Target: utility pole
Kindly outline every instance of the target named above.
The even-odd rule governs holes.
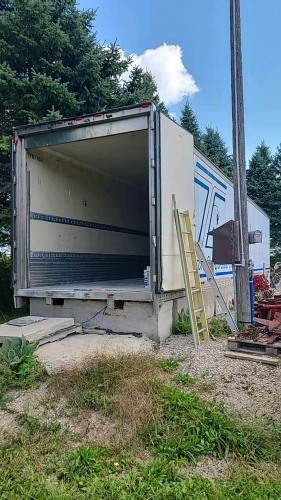
[[[235,220],[239,222],[239,238],[241,257],[241,264],[236,265],[236,272],[234,277],[236,293],[235,304],[237,321],[246,324],[251,322],[249,280],[249,251],[248,228],[247,197],[246,171],[245,150],[244,115],[243,86],[242,64],[241,33],[240,0],[230,0],[230,25],[231,47],[231,79],[232,101],[233,141],[234,186],[234,208]]]

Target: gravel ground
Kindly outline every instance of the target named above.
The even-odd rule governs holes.
[[[221,339],[202,342],[200,348],[194,349],[191,336],[172,336],[160,345],[160,356],[167,357],[186,359],[180,363],[180,372],[188,374],[197,379],[196,389],[204,399],[217,403],[221,402],[231,411],[244,420],[249,420],[259,417],[271,417],[277,421],[281,421],[280,401],[281,397],[281,383],[280,385],[281,368],[249,361],[236,360],[224,357],[224,353],[227,349],[227,339]]]
[[[177,359],[180,363],[179,372],[188,374],[195,379],[195,385],[185,390],[193,390],[203,398],[214,403],[223,403],[241,419],[247,421],[260,417],[271,417],[281,424],[280,400],[281,396],[281,384],[279,384],[281,368],[249,361],[236,360],[224,357],[224,353],[227,349],[227,339],[221,339],[202,342],[199,348],[194,348],[191,336],[172,336],[160,345],[159,350],[154,350],[151,342],[147,340],[145,352],[151,352],[158,356]],[[5,434],[16,435],[20,430],[17,420],[17,416],[26,412],[30,415],[36,416],[47,422],[55,420],[60,422],[63,427],[67,427],[77,438],[77,446],[82,443],[89,444],[93,442],[110,443],[112,439],[116,442],[117,436],[114,423],[104,418],[97,412],[85,412],[76,419],[66,413],[64,409],[64,400],[60,401],[55,409],[46,406],[46,399],[48,383],[44,383],[39,388],[26,391],[12,391],[11,396],[12,400],[8,405],[9,411],[0,411],[0,445],[5,439]],[[219,460],[213,457],[200,457],[196,464],[188,464],[181,470],[189,476],[198,475],[202,477],[222,479],[227,476],[229,464],[226,460]],[[104,343],[103,348],[107,350],[108,342]],[[53,344],[56,348],[62,342]],[[137,353],[143,351],[136,348]],[[88,348],[86,354],[89,355]],[[108,341],[107,337],[103,340]]]

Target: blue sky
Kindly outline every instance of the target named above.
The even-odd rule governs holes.
[[[136,62],[147,67],[155,74],[161,96],[166,100],[169,110],[179,116],[180,110],[186,99],[182,94],[186,91],[190,92],[190,100],[202,128],[209,124],[218,128],[231,151],[232,147],[232,139],[230,79],[229,6],[229,0],[115,0],[80,0],[80,8],[98,8],[95,29],[101,42],[111,43],[116,40],[127,55],[136,54]],[[274,150],[281,141],[281,0],[241,0],[242,33],[246,144],[246,154],[248,158],[262,139]]]

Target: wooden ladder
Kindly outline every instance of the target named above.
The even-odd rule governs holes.
[[[200,335],[202,332],[204,340],[209,340],[209,333],[201,284],[196,253],[195,245],[189,213],[188,211],[182,213],[177,210],[175,195],[173,195],[173,199],[174,215],[182,269],[184,282],[191,325],[194,344],[197,347],[200,343]]]

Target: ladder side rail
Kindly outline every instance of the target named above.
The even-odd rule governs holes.
[[[194,252],[191,256],[191,261],[194,272],[195,287],[200,290],[197,294],[198,307],[200,314],[199,313],[201,325],[205,328],[202,329],[203,335],[204,340],[209,340],[210,337],[206,313],[204,300],[202,288],[198,266],[198,261],[196,253],[195,243],[193,235],[189,212],[185,212],[185,223],[187,231],[188,236],[188,240],[190,248],[192,248]]]
[[[196,317],[193,313],[194,309],[194,305],[193,300],[189,278],[185,250],[181,226],[179,212],[176,206],[175,196],[173,194],[174,215],[177,235],[181,261],[184,283],[186,294],[191,323],[192,334],[195,347],[197,347],[200,343],[198,332]]]

